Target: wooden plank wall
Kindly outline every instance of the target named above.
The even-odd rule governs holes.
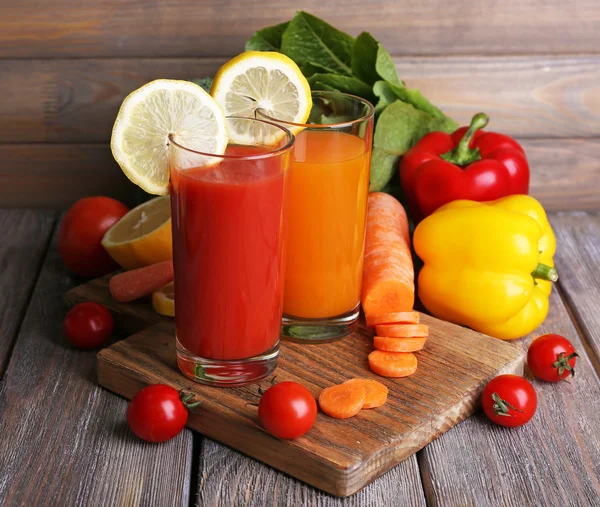
[[[100,0],[82,3],[71,0],[57,0],[42,8],[37,0],[0,1],[0,206],[63,208],[83,195],[108,194],[127,201],[134,193],[113,160],[107,145],[116,111],[125,95],[142,84],[157,77],[188,79],[212,74],[225,59],[243,50],[244,42],[255,30],[290,18],[297,9],[304,9],[353,34],[368,29],[394,54],[400,73],[410,87],[418,87],[439,106],[462,122],[481,109],[492,115],[491,128],[517,136],[527,149],[533,171],[531,191],[551,209],[600,208],[600,3],[596,0],[502,0],[459,1],[425,0],[416,3],[404,0],[325,2],[318,0],[270,2],[255,0],[174,0],[167,2]]]

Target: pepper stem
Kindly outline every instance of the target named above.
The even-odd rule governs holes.
[[[540,262],[535,269],[531,274],[534,279],[539,279],[554,282],[558,281],[558,273],[556,269]]]
[[[485,127],[489,121],[489,117],[484,113],[477,113],[472,119],[469,128],[465,133],[456,148],[444,154],[440,155],[442,159],[454,164],[461,166],[467,165],[481,159],[481,156],[478,148],[471,149],[470,144],[477,131]]]

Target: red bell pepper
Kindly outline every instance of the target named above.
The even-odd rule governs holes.
[[[399,165],[401,184],[414,220],[419,221],[446,203],[460,199],[466,199],[478,201],[488,201],[514,194],[527,194],[529,186],[529,166],[523,149],[515,140],[506,135],[480,130],[488,124],[489,118],[483,113],[478,113],[473,118],[469,127],[460,127],[452,135],[442,132],[433,132],[426,135],[404,155]]]

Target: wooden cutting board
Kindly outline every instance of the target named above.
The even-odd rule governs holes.
[[[311,345],[282,342],[278,368],[274,371],[277,381],[296,381],[307,387],[315,397],[326,387],[357,377],[377,379],[389,388],[389,400],[383,407],[362,411],[351,419],[337,420],[319,413],[315,425],[306,436],[290,441],[276,439],[263,430],[257,419],[258,385],[227,389],[203,386],[187,379],[178,371],[176,363],[173,319],[158,316],[147,301],[125,304],[114,303],[109,294],[107,279],[99,279],[69,291],[66,296],[68,302],[96,301],[106,305],[113,313],[118,331],[128,337],[99,352],[97,363],[98,384],[129,399],[148,384],[163,383],[193,392],[203,401],[198,414],[189,414],[189,427],[318,488],[338,496],[353,494],[473,413],[485,383],[500,373],[522,373],[524,357],[522,353],[510,344],[422,314],[422,321],[430,326],[430,336],[423,351],[417,353],[419,364],[417,374],[403,379],[386,379],[371,373],[368,367],[367,355],[373,349],[368,333],[356,333],[333,344]],[[272,378],[260,382],[262,389],[269,388]]]

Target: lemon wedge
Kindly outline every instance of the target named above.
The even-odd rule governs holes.
[[[126,269],[134,269],[172,259],[172,240],[170,208],[170,196],[162,196],[150,200],[131,210],[106,232],[101,244],[113,259],[122,267]]]
[[[303,124],[308,119],[312,106],[310,86],[295,62],[285,55],[275,52],[247,51],[225,63],[216,74],[210,93],[222,107],[227,116],[255,117],[255,111],[260,108],[266,116],[292,123]],[[234,143],[249,144],[257,137],[257,129],[265,128],[262,139],[267,143],[271,144],[279,140],[272,137],[278,136],[282,138],[285,134],[279,130],[274,134],[274,129],[258,126],[249,122],[237,122],[229,120],[229,136]],[[301,128],[291,127],[293,133]]]
[[[169,135],[173,135],[174,139],[180,144],[195,151],[220,155],[224,153],[228,143],[227,125],[224,112],[214,99],[199,86],[191,82],[160,79],[151,82],[134,91],[124,99],[113,127],[111,142],[112,154],[127,177],[134,183],[150,194],[164,195],[169,193]],[[196,165],[200,165],[203,161],[196,158]],[[214,162],[218,159],[210,159]]]
[[[152,296],[152,305],[154,310],[158,313],[162,315],[173,317],[175,316],[174,286],[174,285],[173,282],[159,290],[154,292]]]

